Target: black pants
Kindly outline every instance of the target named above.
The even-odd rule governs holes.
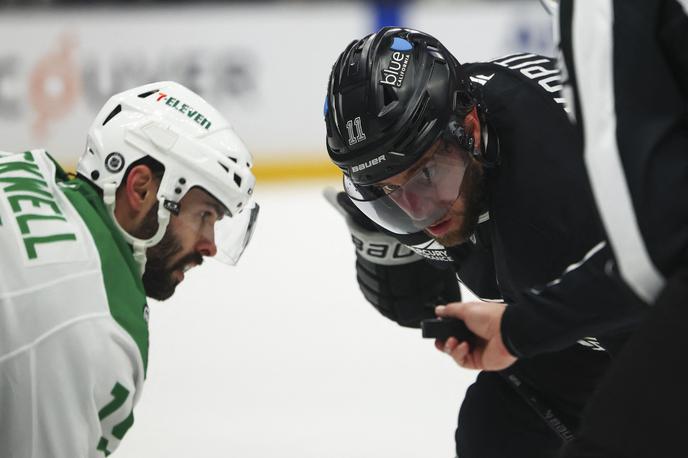
[[[658,298],[646,320],[629,340],[614,362],[587,408],[578,438],[565,449],[562,458],[688,458],[688,271],[672,278]]]
[[[457,457],[462,458],[556,458],[564,442],[499,373],[491,372],[482,372],[468,390],[460,410],[456,435]],[[560,420],[571,430],[577,429],[583,409],[602,377],[610,362],[609,354],[599,352],[577,345],[561,352],[546,354],[530,359],[520,360],[514,365],[513,370],[535,395],[540,403],[552,409]]]

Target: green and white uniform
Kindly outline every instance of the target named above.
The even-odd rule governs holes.
[[[74,458],[107,456],[114,451],[133,422],[132,410],[140,395],[145,375],[148,347],[147,309],[144,289],[130,248],[115,227],[99,195],[89,183],[68,177],[44,150],[37,150],[18,154],[0,153],[0,457],[5,458]]]

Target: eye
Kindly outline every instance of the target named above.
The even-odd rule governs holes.
[[[432,179],[435,175],[435,171],[434,167],[424,166],[421,170],[422,175],[429,185],[430,184],[432,183]]]
[[[381,185],[380,188],[384,193],[385,194],[390,194],[394,192],[400,188],[400,186],[392,184],[384,184],[386,185]]]

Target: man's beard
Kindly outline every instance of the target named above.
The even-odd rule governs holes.
[[[178,238],[168,226],[164,236],[158,244],[146,250],[147,261],[142,279],[146,296],[159,300],[166,300],[174,294],[178,282],[171,275],[176,270],[181,270],[188,264],[202,265],[203,257],[197,253],[191,253],[185,256],[170,266],[169,263],[172,258],[180,253],[182,249],[182,245]],[[152,237],[158,229],[157,206],[148,212],[135,236],[144,239]]]
[[[439,243],[446,247],[455,246],[465,242],[476,231],[480,215],[486,207],[486,196],[482,167],[473,162],[466,170],[464,178],[461,187],[460,195],[463,195],[465,199],[465,208],[463,212],[463,222],[459,228],[436,238]],[[458,215],[452,214],[452,218],[456,218]]]

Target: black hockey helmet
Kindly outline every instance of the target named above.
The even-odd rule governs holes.
[[[452,129],[451,123],[461,120],[475,103],[472,93],[472,85],[456,58],[435,38],[423,32],[405,28],[385,27],[374,33],[351,43],[339,57],[331,71],[324,111],[327,128],[327,150],[332,161],[357,185],[369,185],[397,174],[407,169],[446,131],[457,132],[456,124]],[[458,141],[470,141],[464,134]]]

